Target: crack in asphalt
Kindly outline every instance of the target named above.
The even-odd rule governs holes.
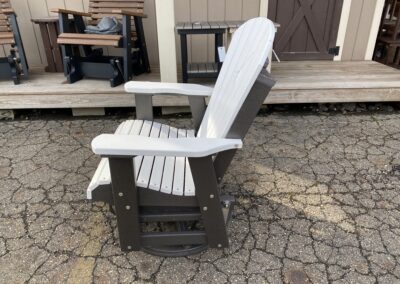
[[[123,120],[109,118],[89,119],[16,121],[0,122],[0,283],[89,283],[93,282],[112,283],[153,282],[162,283],[400,283],[400,177],[398,173],[400,161],[400,117],[397,113],[385,114],[370,113],[353,115],[303,115],[275,114],[257,117],[245,140],[244,149],[237,154],[222,184],[222,192],[235,196],[237,203],[229,229],[231,247],[224,250],[209,250],[197,255],[180,258],[160,258],[140,252],[122,253],[119,248],[115,217],[103,203],[92,204],[85,200],[86,188],[100,160],[90,150],[90,140],[102,133],[112,133]],[[190,119],[165,119],[161,121],[179,127],[190,127]]]

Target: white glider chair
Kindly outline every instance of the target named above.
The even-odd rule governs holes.
[[[108,202],[116,213],[121,250],[126,251],[142,250],[152,254],[163,256],[182,256],[197,253],[207,248],[225,248],[229,246],[227,226],[233,206],[234,198],[220,194],[219,185],[237,150],[242,148],[242,141],[270,90],[275,83],[265,69],[272,46],[275,34],[274,24],[266,18],[255,18],[242,25],[235,33],[219,76],[214,88],[190,84],[139,82],[130,82],[125,85],[126,92],[134,94],[137,108],[137,120],[129,120],[120,125],[115,134],[103,134],[95,138],[92,143],[93,152],[103,157],[87,190],[88,200]],[[195,130],[179,129],[153,121],[152,98],[154,94],[183,95],[188,96],[194,120]],[[158,224],[157,230],[146,230],[148,223]],[[211,97],[207,108],[205,101],[205,97]]]

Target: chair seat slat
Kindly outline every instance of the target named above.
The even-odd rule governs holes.
[[[146,188],[149,186],[150,177],[152,170],[155,156],[146,156],[142,158],[144,159],[143,160],[137,180],[137,185],[141,187]],[[151,130],[150,137],[154,138],[158,138],[160,134],[161,128],[161,124],[159,123],[154,122]]]
[[[188,158],[185,158],[185,176],[184,195],[187,196],[194,196],[195,194],[195,187],[191,170],[189,163]],[[188,130],[187,133],[187,137],[191,138],[195,137],[195,133],[194,130]]]
[[[174,175],[175,157],[166,157],[161,186],[161,190],[160,191],[164,193],[170,194],[172,193],[173,179]],[[177,138],[178,136],[178,129],[171,126],[169,134],[169,138]]]
[[[182,196],[184,193],[184,187],[185,167],[185,158],[183,157],[176,157],[175,162],[174,176],[173,185],[173,192],[172,190],[173,195],[177,195]],[[178,138],[182,138],[186,137],[187,131],[183,129],[179,129],[178,132]]]
[[[149,188],[153,190],[160,191],[165,161],[165,157],[157,156],[155,159],[149,185]],[[168,125],[162,125],[161,129],[160,138],[168,138],[169,133],[169,129],[170,129]]]

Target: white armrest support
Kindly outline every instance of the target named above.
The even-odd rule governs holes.
[[[202,96],[206,97],[211,95],[213,91],[213,88],[205,86],[194,84],[172,83],[150,82],[136,81],[132,81],[125,84],[125,91],[129,93],[154,95],[155,94],[171,94],[191,96]]]
[[[154,138],[130,135],[123,135],[103,134],[96,137],[92,142],[92,149],[94,153],[103,156],[162,156],[185,157],[203,157],[215,154],[223,151],[242,148],[242,141],[239,139],[219,139],[197,138]]]

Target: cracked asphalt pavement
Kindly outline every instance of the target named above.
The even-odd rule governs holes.
[[[187,283],[400,283],[400,132],[400,116],[397,112],[389,114],[379,113],[318,115],[277,113],[257,118],[246,139],[244,149],[238,153],[224,180],[222,190],[235,196],[238,203],[229,229],[231,247],[225,250],[209,250],[198,255],[182,258],[160,258],[140,252],[123,253],[119,250],[115,218],[104,204],[91,204],[85,200],[85,190],[100,159],[90,151],[90,142],[97,134],[113,132],[122,120],[108,117],[95,119],[53,119],[25,121],[0,122],[0,283],[133,283]],[[189,119],[169,119],[172,125],[189,126]]]

